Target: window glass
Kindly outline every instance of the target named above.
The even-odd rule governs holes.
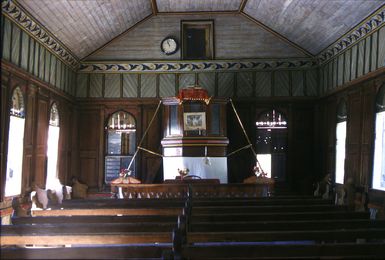
[[[105,182],[108,183],[115,179],[119,177],[119,173],[124,169],[127,169],[136,150],[136,127],[135,118],[130,114],[126,112],[122,111],[118,111],[110,116],[107,127],[107,139],[105,163]],[[133,162],[130,167],[133,176],[135,176],[135,162]]]
[[[381,111],[376,114],[375,138],[375,145],[374,160],[373,171],[372,188],[380,190],[385,190],[385,133],[385,111]]]
[[[256,123],[257,131],[257,138],[256,142],[257,154],[257,159],[262,169],[267,175],[267,177],[277,179],[275,180],[284,181],[286,177],[286,167],[287,135],[287,121],[283,114],[274,109],[265,112],[260,115]]]
[[[49,189],[56,190],[60,184],[58,177],[57,162],[58,164],[59,136],[60,131],[59,122],[59,115],[56,103],[54,103],[51,107],[48,133],[47,146],[47,173],[46,188]]]
[[[335,150],[336,148],[335,167],[335,182],[340,184],[344,184],[345,164],[345,159],[346,153],[345,149],[346,145],[346,135],[347,123],[346,125],[347,117],[347,108],[345,100],[341,100],[337,108],[337,114],[336,137],[336,145]]]
[[[24,131],[24,127],[25,121],[24,116],[24,99],[21,90],[18,86],[14,91],[12,97],[12,105],[10,111],[9,133],[8,138],[7,161],[6,179],[5,192],[5,196],[13,196],[21,194],[22,173],[23,153]]]

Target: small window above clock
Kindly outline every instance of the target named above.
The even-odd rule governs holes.
[[[182,44],[182,60],[201,60],[214,59],[214,41],[213,37],[214,33],[214,20],[207,20],[191,21],[181,20],[181,28],[182,36],[181,34]]]

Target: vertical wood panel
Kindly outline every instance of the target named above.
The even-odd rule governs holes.
[[[351,74],[350,70],[351,66],[350,63],[351,65],[351,49],[349,49],[349,50],[345,52],[345,61],[344,59],[345,64],[344,79],[344,83],[349,82],[350,80]]]
[[[218,73],[218,96],[223,97],[233,97],[234,93],[234,73]]]
[[[12,30],[12,40],[11,51],[12,49],[11,58],[11,62],[18,66],[19,66],[20,50],[21,47],[20,44],[21,31],[19,27],[14,24],[13,23]]]
[[[179,77],[179,89],[185,88],[189,86],[194,86],[196,82],[195,81],[195,74],[185,73],[181,73]]]
[[[91,74],[90,77],[90,97],[102,97],[102,85],[103,75],[101,74]]]
[[[60,88],[61,74],[61,70],[62,62],[58,59],[56,59],[56,78],[55,76],[56,80],[55,85],[56,87]]]
[[[50,70],[50,76],[49,83],[54,86],[55,86],[56,67],[57,62],[57,58],[53,55],[51,55]]]
[[[365,42],[366,41],[362,40],[358,43],[358,51],[357,68],[357,77],[359,77],[363,75],[364,71],[364,64],[365,48]]]
[[[49,82],[50,76],[50,66],[51,58],[51,54],[50,52],[46,50],[45,57],[45,67],[44,80],[45,82]]]
[[[199,73],[198,77],[199,81],[198,80],[198,85],[204,88],[208,91],[208,95],[211,96],[215,96],[215,73],[213,72],[211,73]]]
[[[160,74],[159,79],[159,93],[160,97],[169,97],[174,96],[176,95],[175,90],[175,74]]]
[[[35,40],[31,37],[28,39],[30,40],[29,49],[29,55],[28,60],[29,58],[28,72],[32,74],[34,73],[34,66],[35,44]]]
[[[123,97],[133,97],[131,98],[137,97],[138,93],[138,76],[135,74],[124,74],[123,77]]]
[[[350,79],[352,80],[356,78],[357,78],[357,52],[358,48],[357,45],[354,45],[351,49],[351,71],[351,77]]]
[[[4,20],[3,45],[2,54],[4,59],[9,61],[11,56],[10,52],[11,50],[11,28],[11,22],[8,20],[10,19],[5,18]]]
[[[34,73],[33,71],[34,76],[38,77],[39,75],[39,61],[40,53],[39,55],[40,51],[40,44],[37,42],[35,42],[34,59]]]
[[[324,71],[324,66],[320,66],[318,70],[319,70],[319,75],[320,79],[319,86],[320,93],[321,95],[325,93],[324,86],[324,74],[323,69]]]
[[[29,38],[28,34],[23,31],[22,32],[22,36],[21,55],[21,65],[20,63],[21,68],[22,68],[27,71],[28,70],[28,66],[29,48]]]
[[[76,97],[86,97],[87,95],[87,79],[88,75],[86,74],[77,74],[76,91]]]
[[[318,94],[318,89],[317,74],[317,70],[315,69],[311,69],[313,70],[307,70],[305,71],[306,75],[306,92],[307,96],[317,96]]]
[[[371,58],[370,71],[373,71],[377,69],[377,44],[378,38],[377,40],[378,35],[378,32],[376,32],[371,35],[372,38],[371,43]]]
[[[35,174],[34,179],[35,183],[41,187],[45,187],[46,167],[46,156],[47,146],[48,124],[48,115],[49,107],[48,100],[44,97],[38,94],[37,115],[37,131],[36,135],[35,162]]]
[[[323,71],[324,84],[323,86],[324,92],[327,92],[328,88],[328,67],[329,66],[325,65],[324,64]]]
[[[379,30],[378,39],[378,68],[381,67],[385,66],[385,27],[383,27]]]
[[[273,85],[275,96],[289,96],[289,72],[287,71],[277,71],[275,72],[275,76],[274,87]]]
[[[256,92],[255,90],[256,96],[271,96],[271,91],[272,87],[271,82],[271,72],[256,72]]]
[[[332,60],[328,63],[327,68],[328,66],[328,90],[334,89],[333,88],[333,77],[334,79],[333,74],[333,60]]]
[[[141,97],[156,97],[156,74],[141,74]]]
[[[45,50],[44,46],[40,45],[39,58],[39,72],[38,77],[42,80],[44,80],[45,66],[45,54],[46,50]]]
[[[337,81],[337,85],[340,86],[343,84],[344,70],[344,57],[343,55],[339,55],[337,59],[338,61],[338,70]]]
[[[337,57],[333,59],[333,66],[332,64],[333,72],[333,77],[332,86],[334,90],[337,86],[338,74],[338,62]]]
[[[370,53],[371,47],[371,37],[367,37],[365,40],[365,52],[364,59],[365,57],[364,64],[364,74],[366,74],[370,71],[371,55],[371,51]]]
[[[253,87],[254,89],[253,82],[253,73],[251,72],[240,72],[238,73],[237,74],[237,96],[240,97],[252,97],[253,93]]]

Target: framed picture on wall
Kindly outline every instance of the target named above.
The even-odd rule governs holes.
[[[185,113],[184,114],[184,131],[204,130],[206,130],[206,117],[205,112],[187,112]]]

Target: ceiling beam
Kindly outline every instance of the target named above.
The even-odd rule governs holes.
[[[122,37],[135,28],[139,25],[145,22],[155,15],[152,13],[146,17],[143,19],[139,21],[135,24],[129,28],[128,29],[117,36],[113,38],[104,44],[100,47],[90,53],[80,60],[82,62],[86,60],[87,58],[100,51],[110,44],[111,42],[116,40]]]
[[[253,17],[249,15],[244,12],[241,12],[240,14],[253,22],[265,30],[271,33],[282,40],[303,53],[307,56],[311,58],[312,58],[316,57],[308,51],[279,33],[267,26]]]
[[[240,13],[243,12],[244,9],[246,5],[247,1],[248,0],[242,0],[242,1],[239,8],[238,12]]]
[[[158,9],[157,2],[156,0],[151,0],[152,13],[155,15],[159,14],[158,13]]]
[[[186,12],[180,11],[178,12],[158,12],[159,16],[160,14],[163,15],[213,15],[230,14],[239,14],[238,11],[190,11]]]

